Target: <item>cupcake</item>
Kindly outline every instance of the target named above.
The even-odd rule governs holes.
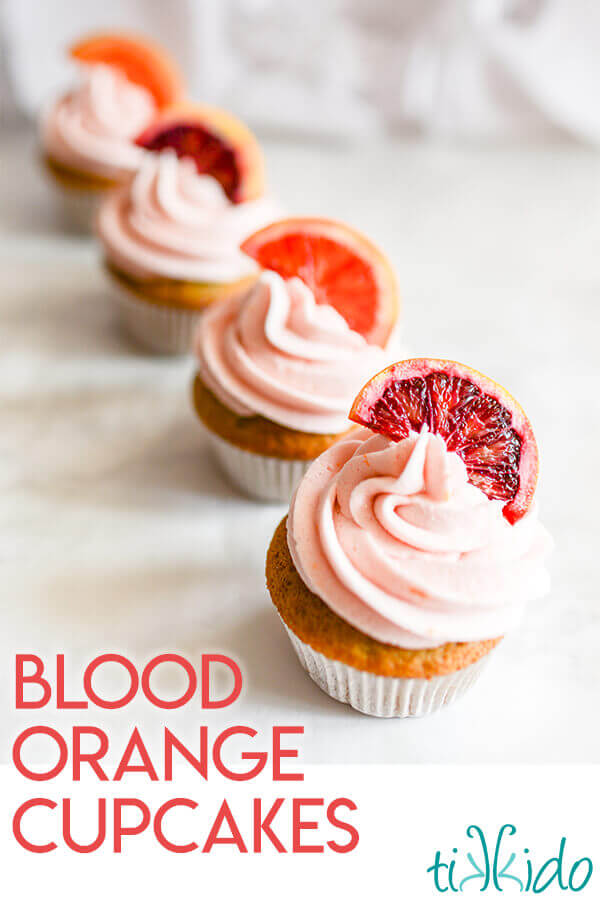
[[[331,447],[311,465],[295,493],[287,518],[279,524],[267,553],[267,588],[303,667],[324,692],[366,714],[387,717],[419,716],[436,710],[462,695],[476,680],[502,636],[518,624],[525,602],[544,596],[550,584],[544,564],[551,542],[538,520],[534,497],[538,456],[530,424],[514,400],[494,382],[464,366],[441,360],[411,360],[389,367],[364,387],[352,407],[351,420],[367,427]]]
[[[310,463],[351,429],[347,413],[355,392],[371,373],[386,363],[388,342],[394,330],[397,306],[394,276],[381,255],[366,239],[336,223],[311,220],[287,220],[286,250],[294,252],[294,234],[303,236],[305,249],[311,257],[312,273],[298,265],[306,280],[296,275],[286,278],[274,271],[264,270],[255,285],[243,294],[211,308],[202,319],[194,342],[198,368],[193,387],[194,406],[221,466],[237,488],[256,499],[286,502]],[[362,288],[370,291],[368,302],[380,311],[387,309],[385,328],[382,315],[367,316],[359,289],[352,279],[353,267],[360,271],[357,260],[349,261],[360,245],[364,258],[371,257],[371,267],[380,267],[377,283],[364,281]],[[350,327],[346,317],[323,298],[322,286],[313,280],[320,277],[348,316],[352,306],[352,290],[357,287],[355,316],[370,327],[369,336],[382,342],[369,342],[366,336]],[[274,232],[279,233],[279,224],[264,229],[263,239],[270,242]],[[319,233],[323,256],[319,258]],[[248,243],[255,246],[254,236]],[[344,273],[348,264],[350,276]]]
[[[135,138],[148,128],[160,109],[178,100],[183,92],[182,80],[174,65],[160,48],[142,39],[116,34],[104,34],[85,39],[71,49],[71,54],[82,66],[81,84],[56,100],[43,116],[41,127],[42,162],[63,220],[68,227],[83,232],[89,232],[100,199],[135,172],[144,156],[144,150],[134,143]]]
[[[168,114],[137,140],[145,155],[138,171],[129,183],[107,197],[99,209],[97,228],[112,289],[125,328],[142,346],[159,353],[183,353],[191,351],[192,334],[204,309],[213,303],[238,296],[256,281],[259,271],[257,263],[240,249],[240,242],[252,232],[275,218],[276,204],[264,193],[262,158],[257,143],[243,125],[220,111],[186,105]]]

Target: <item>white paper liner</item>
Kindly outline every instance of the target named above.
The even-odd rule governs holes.
[[[101,201],[107,192],[103,190],[89,190],[74,188],[67,188],[48,176],[47,180],[52,191],[57,216],[65,229],[74,234],[89,235],[93,234],[95,218]]]
[[[471,665],[452,673],[431,678],[403,678],[382,676],[359,670],[339,661],[332,660],[315,650],[298,638],[283,621],[284,626],[302,666],[318,686],[331,697],[350,706],[364,714],[379,717],[396,718],[418,717],[430,714],[460,698],[477,680],[489,657],[489,653]]]
[[[123,327],[134,340],[146,349],[159,354],[185,354],[191,352],[194,333],[202,314],[201,310],[189,310],[171,306],[165,306],[141,299],[111,277],[111,292],[119,313]]]
[[[289,460],[266,456],[243,450],[226,441],[205,427],[206,433],[217,460],[231,482],[242,492],[256,499],[271,502],[289,503],[297,485],[313,460]]]

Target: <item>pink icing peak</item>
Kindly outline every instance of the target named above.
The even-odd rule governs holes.
[[[100,65],[83,68],[83,79],[80,86],[59,99],[43,118],[42,139],[46,152],[55,160],[76,169],[119,180],[136,170],[145,152],[133,143],[134,138],[151,122],[156,112],[155,103],[150,93],[143,88],[130,82],[116,68]]]
[[[501,502],[490,500],[468,481],[464,462],[454,453],[448,452],[442,439],[424,430],[397,443],[364,430],[360,435],[339,442],[314,462],[293,498],[288,520],[288,542],[295,565],[306,584],[337,614],[363,632],[380,641],[408,648],[432,647],[450,641],[473,641],[498,637],[515,624],[527,599],[542,596],[549,586],[543,562],[549,548],[549,537],[537,520],[535,508],[513,527],[503,518]]]
[[[222,403],[241,416],[261,415],[284,426],[300,431],[329,434],[342,432],[349,428],[348,412],[356,392],[369,377],[384,366],[387,360],[386,352],[380,348],[369,345],[362,336],[350,329],[343,317],[330,306],[317,304],[311,291],[298,277],[286,281],[274,272],[262,272],[256,285],[247,293],[210,309],[201,320],[195,343],[201,377]]]
[[[256,273],[256,263],[240,250],[239,244],[249,233],[267,223],[275,214],[275,206],[267,198],[249,203],[232,204],[216,179],[209,175],[199,175],[191,159],[178,159],[173,149],[158,153],[145,153],[142,163],[130,184],[106,198],[101,208],[98,221],[98,229],[108,260],[137,278],[157,274],[171,278],[206,283],[234,282]]]

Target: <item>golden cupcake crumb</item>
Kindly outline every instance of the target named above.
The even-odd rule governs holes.
[[[492,650],[502,638],[476,642],[447,643],[438,647],[418,650],[405,649],[379,642],[367,636],[343,620],[304,584],[294,565],[288,548],[286,526],[286,516],[276,529],[267,553],[266,566],[267,586],[273,602],[284,622],[302,641],[329,658],[377,675],[408,678],[429,678],[454,672],[474,663]]]
[[[316,434],[289,429],[259,415],[246,417],[239,416],[219,401],[197,374],[193,384],[193,401],[198,416],[208,429],[230,443],[244,450],[282,459],[307,460],[314,459],[327,449],[340,438],[340,434]]]
[[[51,176],[66,189],[104,192],[117,186],[118,182],[112,179],[68,167],[58,162],[47,155],[43,155],[42,161],[46,169]]]
[[[181,308],[190,311],[200,310],[212,304],[242,293],[249,289],[256,279],[255,274],[235,282],[225,283],[204,283],[173,279],[161,276],[153,276],[142,278],[136,278],[123,271],[110,262],[104,262],[108,272],[119,284],[142,300],[155,305]]]

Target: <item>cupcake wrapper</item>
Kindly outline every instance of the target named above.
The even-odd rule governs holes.
[[[245,494],[262,501],[288,503],[297,485],[311,464],[311,460],[292,460],[270,457],[241,449],[219,437],[209,430],[205,429],[213,451],[221,467],[235,487]]]
[[[459,698],[476,682],[489,657],[489,653],[474,663],[461,670],[445,675],[435,676],[431,679],[417,678],[403,678],[382,676],[359,670],[341,662],[329,659],[299,639],[283,621],[285,628],[301,664],[316,684],[331,697],[350,706],[364,714],[379,717],[419,717],[432,713]]]
[[[51,185],[57,214],[64,228],[74,234],[89,235],[93,233],[94,223],[97,211],[105,192],[70,188],[66,188],[52,180]]]
[[[193,336],[203,311],[196,310],[192,311],[173,306],[164,306],[144,300],[111,279],[112,296],[118,309],[122,324],[132,338],[146,349],[159,354],[185,354],[191,352]]]

